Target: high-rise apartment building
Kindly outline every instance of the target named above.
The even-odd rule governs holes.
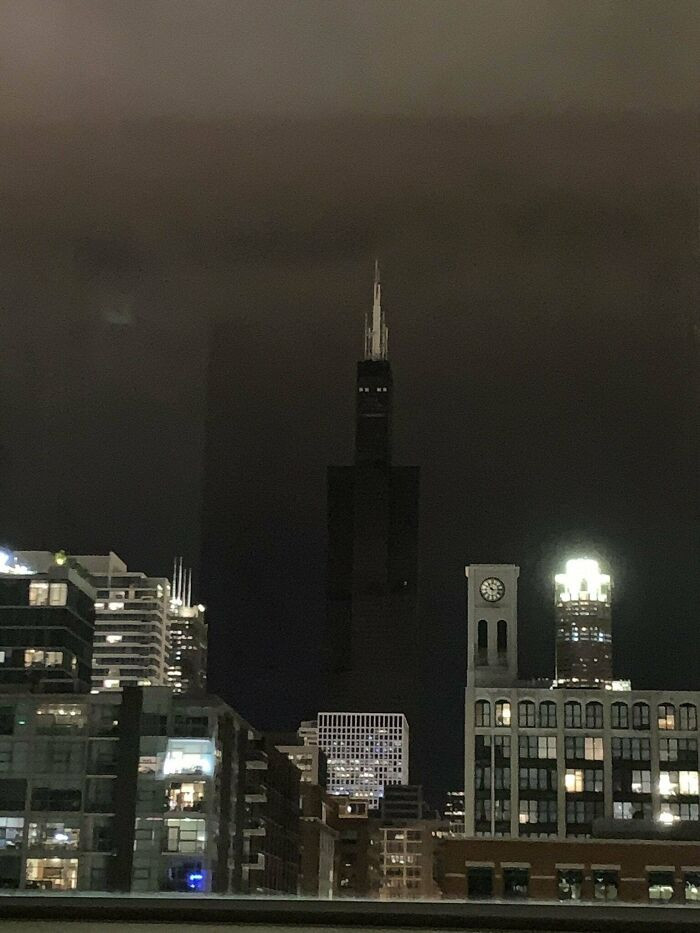
[[[26,551],[13,554],[0,550],[0,690],[28,690],[80,692],[89,690],[95,619],[95,589],[85,568],[61,552],[57,554],[45,551]]]
[[[123,690],[80,695],[22,693],[0,697],[0,888],[20,890],[257,893],[296,893],[299,868],[299,774],[287,759],[268,748],[249,724],[217,697],[176,695],[169,689],[126,686]]]
[[[76,558],[88,571],[97,590],[95,635],[93,655],[92,690],[118,690],[129,684],[144,686],[162,686],[168,683],[167,669],[169,655],[168,614],[170,599],[170,584],[166,578],[150,577],[143,573],[128,571],[126,564],[115,554],[111,552],[107,555],[84,555]]]
[[[610,687],[613,681],[612,658],[611,601],[611,579],[609,575],[601,572],[598,562],[590,559],[574,559],[567,561],[565,571],[555,576],[556,634],[556,682],[558,686],[591,688]]]
[[[372,808],[379,808],[386,784],[409,784],[409,730],[406,718],[403,714],[387,713],[321,712],[318,718],[318,744],[327,757],[328,780],[327,791],[335,795],[343,795],[368,801]]]
[[[204,605],[192,603],[192,581],[191,570],[185,571],[181,559],[174,564],[168,612],[168,633],[170,648],[167,673],[168,682],[174,691],[179,693],[200,692],[206,691],[208,636]]]
[[[375,275],[373,307],[366,321],[365,358],[357,365],[355,458],[353,466],[331,466],[328,471],[328,540],[326,661],[328,678],[327,695],[333,708],[367,712],[378,709],[406,713],[411,721],[420,678],[417,662],[417,625],[419,468],[392,465],[391,431],[393,388],[391,365],[387,356],[387,329],[382,305],[378,269]]]
[[[468,655],[465,724],[465,831],[468,836],[539,837],[588,837],[601,822],[625,826],[624,821],[637,820],[658,826],[700,821],[700,790],[698,773],[698,711],[700,692],[631,691],[624,683],[593,679],[594,687],[582,687],[580,679],[569,686],[518,681],[517,655],[510,653],[517,636],[517,568],[510,565],[473,565],[468,568]],[[583,588],[577,576],[575,588],[557,579],[557,593],[587,593],[587,599],[596,592],[604,605],[609,589],[609,577]],[[597,616],[587,616],[585,624],[580,617],[576,628],[588,627]],[[595,654],[585,654],[587,662],[595,663]]]

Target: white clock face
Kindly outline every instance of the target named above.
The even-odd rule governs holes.
[[[483,580],[480,586],[480,593],[484,600],[491,602],[495,602],[501,599],[505,593],[505,587],[503,582],[499,579],[495,577],[491,577]]]

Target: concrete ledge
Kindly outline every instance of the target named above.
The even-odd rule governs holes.
[[[73,921],[118,922],[156,922],[249,924],[254,923],[305,927],[316,926],[471,930],[550,931],[561,933],[604,933],[617,930],[632,933],[699,930],[700,926],[700,908],[681,905],[652,906],[625,904],[559,904],[531,902],[470,902],[454,901],[384,902],[361,900],[328,900],[273,898],[250,898],[186,895],[84,895],[5,893],[0,894],[0,919],[49,920],[63,924]]]

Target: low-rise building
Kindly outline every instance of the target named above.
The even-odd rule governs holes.
[[[663,839],[657,834],[656,838],[515,839],[499,838],[442,838],[439,843],[439,881],[444,897],[463,899],[532,899],[540,901],[619,901],[637,903],[659,903],[676,902],[700,905],[700,860],[698,856],[700,835],[695,840]],[[621,835],[620,827],[609,827],[614,836]]]

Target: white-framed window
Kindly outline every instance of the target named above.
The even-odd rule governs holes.
[[[50,583],[49,598],[49,604],[52,606],[65,606],[67,602],[67,598],[68,588],[67,583],[63,582]]]
[[[48,581],[42,580],[32,580],[29,585],[29,605],[34,606],[41,606],[48,605],[49,591],[49,585]]]

